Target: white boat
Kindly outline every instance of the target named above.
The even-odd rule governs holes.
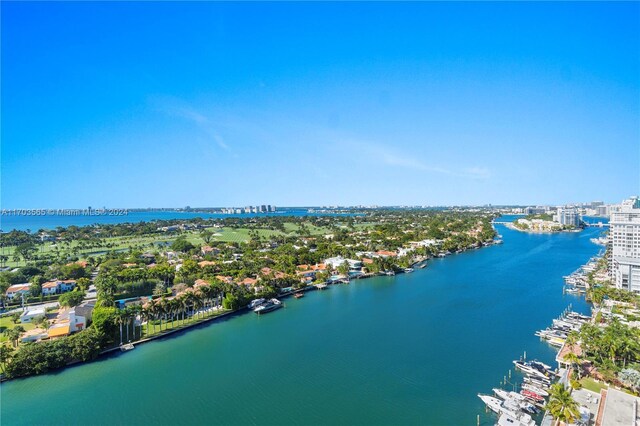
[[[410,273],[414,272],[414,269],[412,268],[405,268],[404,271],[406,273]]]
[[[120,345],[120,350],[123,352],[128,351],[134,349],[134,345],[131,343],[126,343],[128,344],[124,344]]]
[[[539,380],[534,378],[528,377],[524,377],[524,382],[532,385],[536,387],[544,389],[549,387],[550,385],[550,381],[548,380]]]
[[[514,410],[504,407],[500,399],[487,395],[481,394],[477,394],[480,398],[490,409],[496,413],[501,416],[506,415],[511,419],[515,419],[516,423],[504,423],[508,425],[527,426],[535,426],[535,423],[529,414],[519,412],[517,406]]]
[[[254,311],[257,314],[261,314],[269,312],[279,308],[282,307],[282,302],[277,299],[273,298],[255,308]]]
[[[518,401],[522,401],[525,399],[524,396],[512,391],[510,392],[497,388],[493,388],[494,393],[500,398],[504,400],[514,399]]]
[[[513,364],[514,362],[516,368],[520,370],[529,375],[536,377],[536,378],[547,379],[547,377],[544,373],[533,367],[528,363],[523,361],[513,361]]]
[[[502,403],[500,399],[490,396],[491,395],[478,394],[478,397],[486,404],[488,408],[495,412],[495,413],[500,414],[503,409],[502,407]]]
[[[545,397],[549,395],[549,393],[545,390],[540,387],[527,383],[522,384],[522,389],[528,390],[537,394]]]
[[[254,310],[254,309],[263,304],[266,302],[266,299],[262,298],[258,298],[260,299],[255,299],[250,302],[248,306],[248,309]]]
[[[500,416],[496,425],[499,426],[536,426],[535,421],[528,415],[524,414],[518,417],[514,416],[509,413],[504,413],[500,415]]]

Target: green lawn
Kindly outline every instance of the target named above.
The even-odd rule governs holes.
[[[156,322],[155,327],[151,324],[147,323],[142,328],[143,338],[148,338],[159,334],[163,334],[174,329],[178,329],[201,322],[206,319],[219,316],[230,311],[231,310],[220,309],[219,311],[209,312],[203,315],[199,313],[198,317],[186,318],[185,321],[179,320],[174,321],[172,326],[171,321],[162,323],[162,329],[161,331],[159,322]]]
[[[27,331],[34,329],[35,325],[31,323],[20,323],[14,324],[10,316],[5,316],[0,318],[0,342],[4,342],[7,341],[7,337],[4,334],[4,330],[11,329],[19,325],[23,327]]]
[[[599,382],[597,382],[591,378],[587,377],[584,378],[580,380],[580,382],[583,387],[588,390],[592,391],[599,394],[601,389],[607,389],[608,387],[605,383]]]

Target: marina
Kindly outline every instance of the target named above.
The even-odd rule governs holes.
[[[500,388],[494,388],[493,393],[503,400],[498,407],[494,398],[490,399],[479,393],[481,399],[489,409],[500,415],[497,425],[507,424],[526,425],[529,418],[523,419],[517,416],[528,415],[537,415],[543,409],[549,395],[549,388],[557,379],[562,379],[567,370],[561,369],[555,369],[550,365],[537,360],[526,361],[526,353],[519,359],[513,361],[514,368],[522,374],[522,382],[511,382],[512,376],[509,370],[509,382],[505,376],[503,384],[511,386],[513,390],[507,391]],[[559,349],[564,346],[568,333],[579,331],[582,325],[591,320],[591,316],[572,311],[571,305],[564,310],[560,316],[552,321],[553,325],[543,330],[535,332],[535,336]],[[507,419],[503,419],[504,414],[510,417]]]

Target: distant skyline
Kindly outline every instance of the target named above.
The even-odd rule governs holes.
[[[640,192],[640,2],[604,3],[318,3],[94,2],[34,3],[2,2],[1,24],[1,197],[2,208],[167,207],[239,206],[263,204],[282,206],[363,205],[493,205],[560,204],[601,200],[611,204]]]

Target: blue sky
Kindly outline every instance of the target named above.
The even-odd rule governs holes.
[[[640,3],[630,3],[177,3],[2,3],[2,208],[217,206],[257,204],[295,205],[360,204],[398,205],[501,204],[551,204],[594,200],[617,201],[640,191]]]

